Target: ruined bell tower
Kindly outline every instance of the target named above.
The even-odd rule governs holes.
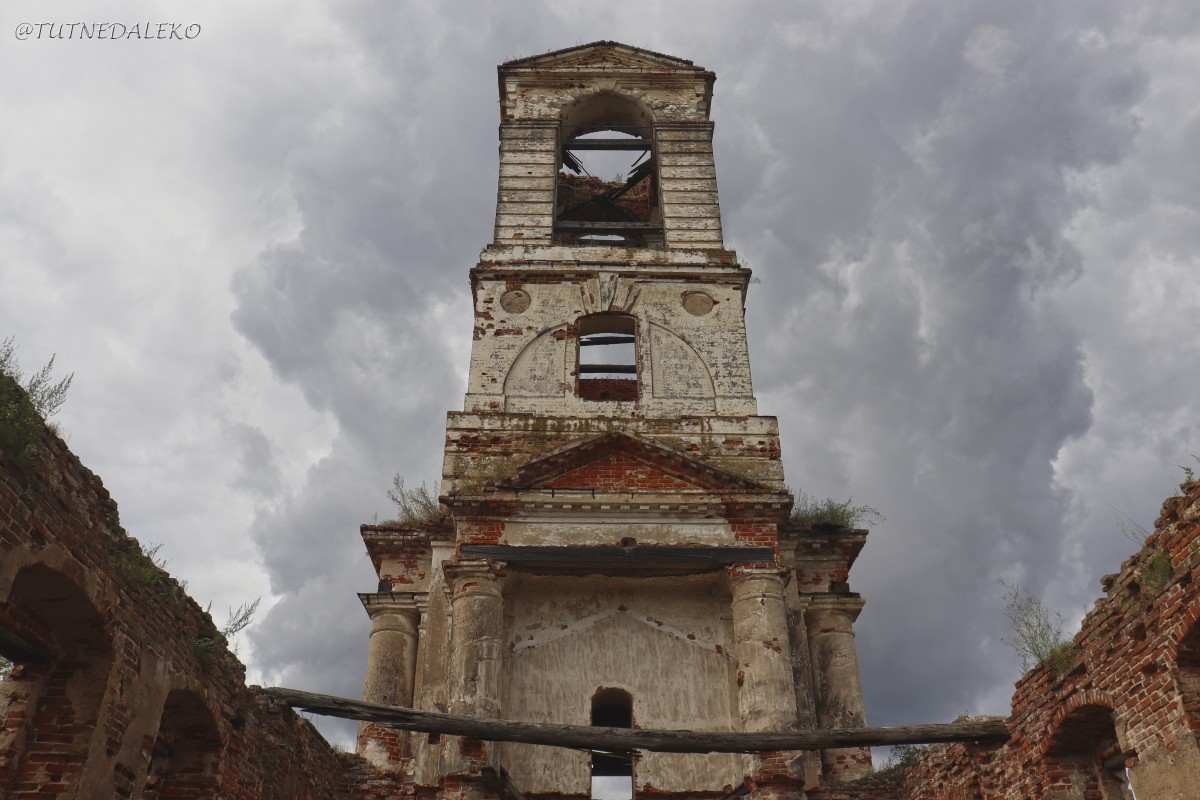
[[[479,717],[605,726],[723,731],[770,731],[861,726],[865,723],[852,628],[863,601],[848,589],[847,574],[866,532],[791,526],[776,418],[759,415],[752,387],[743,308],[750,274],[723,245],[709,115],[715,74],[684,60],[612,42],[596,42],[500,65],[500,164],[494,239],[470,271],[475,324],[465,409],[448,414],[442,485],[443,516],[416,526],[363,526],[363,536],[379,576],[378,591],[360,595],[373,624],[364,700]],[[497,774],[526,796],[586,797],[604,785],[623,793],[717,798],[743,784],[754,797],[801,796],[804,787],[856,778],[870,769],[869,754],[858,748],[813,754],[713,755],[643,754],[635,758],[396,731],[368,723],[359,733],[359,752],[383,768],[407,772],[419,790],[444,797],[499,797]],[[626,158],[618,177],[595,166],[615,154]]]

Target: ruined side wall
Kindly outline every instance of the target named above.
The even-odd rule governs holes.
[[[1122,798],[1120,762],[1124,753],[1130,784],[1138,797],[1159,800],[1194,800],[1200,782],[1200,598],[1200,481],[1183,485],[1184,495],[1168,499],[1143,550],[1122,564],[1119,574],[1104,577],[1106,596],[1098,600],[1074,640],[1079,653],[1062,674],[1047,665],[1036,668],[1021,679],[1013,699],[1012,740],[995,750],[979,750],[957,745],[929,748],[907,777],[902,796],[906,800],[1058,798]],[[1116,770],[1100,766],[1106,759]]]
[[[10,454],[0,453],[0,649],[17,662],[10,677],[0,684],[0,795],[16,797],[219,797],[235,800],[305,797],[315,800],[401,796],[396,779],[372,773],[357,758],[336,754],[308,722],[244,684],[244,669],[222,644],[210,617],[164,572],[152,564],[120,526],[116,505],[97,477],[85,467],[49,429],[35,446],[29,465],[17,466]]]

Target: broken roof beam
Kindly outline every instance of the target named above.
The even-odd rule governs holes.
[[[637,750],[680,753],[747,753],[829,749],[834,748],[958,742],[1001,743],[1010,737],[1005,721],[993,719],[913,726],[757,733],[716,731],[644,730],[476,718],[376,704],[283,688],[266,688],[264,693],[295,708],[318,714],[381,724],[402,730],[463,736],[489,741],[504,741],[592,751],[625,753]]]

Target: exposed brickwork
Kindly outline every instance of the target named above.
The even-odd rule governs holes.
[[[116,506],[96,476],[86,469],[55,434],[45,431],[30,468],[22,468],[0,453],[0,650],[17,662],[10,677],[0,684],[0,796],[15,798],[90,797],[192,798],[345,800],[404,797],[409,790],[397,776],[376,773],[361,758],[336,754],[308,722],[244,684],[244,667],[217,641],[218,633],[209,616],[165,573],[152,565],[120,526]]]
[[[563,474],[544,484],[544,488],[585,488],[603,492],[669,492],[693,490],[695,486],[674,476],[666,474],[651,464],[639,461],[624,455],[608,455],[582,467]]]
[[[634,379],[608,378],[579,378],[578,383],[578,391],[579,397],[585,400],[599,401],[601,400],[628,401],[638,400],[638,382]]]
[[[1074,643],[1080,652],[1064,675],[1045,665],[1030,671],[1017,685],[1010,722],[1011,741],[990,751],[958,745],[928,748],[906,779],[902,796],[906,800],[1057,798],[1120,798],[1121,774],[1099,765],[1108,758],[1119,766],[1124,753],[1131,783],[1139,798],[1194,798],[1200,779],[1199,715],[1200,583],[1200,481],[1186,485],[1184,495],[1168,499],[1144,548],[1104,581],[1107,591],[1086,617]],[[1170,575],[1156,582],[1153,569],[1165,557],[1170,559]]]

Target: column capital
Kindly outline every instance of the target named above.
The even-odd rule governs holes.
[[[865,600],[859,595],[817,593],[804,596],[810,598],[805,613],[806,620],[811,621],[819,616],[845,617],[844,627],[848,628],[857,619],[865,604]]]
[[[428,592],[379,592],[377,593],[359,593],[358,597],[369,615],[373,619],[382,614],[403,614],[407,612],[414,612],[418,614],[424,614],[428,607]]]
[[[498,591],[498,581],[506,575],[503,563],[484,559],[459,560],[443,562],[443,572],[454,597],[467,593],[479,592]]]

